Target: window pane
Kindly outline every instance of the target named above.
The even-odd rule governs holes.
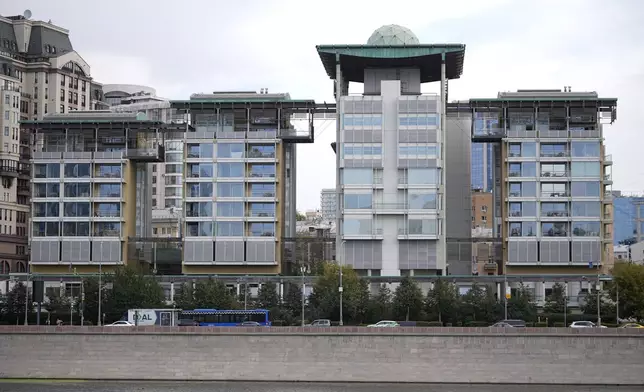
[[[344,168],[346,169],[342,169],[343,179],[343,183],[346,185],[358,185],[373,184],[373,169],[353,169],[355,168],[348,169]]]

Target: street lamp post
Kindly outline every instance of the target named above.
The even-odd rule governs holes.
[[[25,290],[25,308],[24,325],[28,325],[28,314],[29,294],[29,284],[30,276],[28,271],[27,276],[27,278]]]
[[[98,287],[98,314],[97,325],[100,326],[102,325],[102,261],[99,261],[99,266]]]
[[[301,264],[300,267],[301,276],[302,280],[301,299],[301,326],[304,327],[305,323],[305,278],[306,266],[303,264]]]
[[[345,254],[345,246],[346,240],[341,242],[342,253],[341,262],[339,268],[339,306],[340,304],[339,312],[340,318],[339,322],[339,326],[343,326],[343,270]]]

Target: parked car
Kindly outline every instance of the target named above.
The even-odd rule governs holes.
[[[595,328],[599,327],[594,323],[589,321],[576,321],[571,324],[570,323],[570,328]],[[605,326],[600,326],[600,328],[608,328]]]
[[[496,328],[514,328],[514,326],[504,321],[500,321],[492,325],[491,327]]]
[[[644,326],[641,325],[637,323],[628,323],[620,326],[617,328],[634,328],[638,329],[640,328],[644,328]]]
[[[123,327],[132,327],[136,325],[128,321],[122,320],[119,321],[117,321],[111,324],[106,325],[106,327],[112,326]]]
[[[307,326],[314,327],[330,327],[331,325],[331,321],[328,319],[317,319],[319,320],[314,320],[313,322],[307,325]]]
[[[375,324],[368,325],[368,327],[375,328],[386,328],[399,327],[399,324],[395,321],[385,320],[381,320],[383,321],[380,321]]]
[[[254,327],[261,326],[261,324],[257,322],[253,321],[245,321],[241,323],[240,322],[239,326],[248,327]]]

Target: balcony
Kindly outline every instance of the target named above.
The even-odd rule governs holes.
[[[388,214],[401,214],[410,207],[407,203],[374,203],[373,205],[374,213],[379,215]]]
[[[605,185],[612,185],[613,183],[612,179],[612,175],[610,174],[605,174],[603,177],[604,186]]]
[[[567,211],[542,211],[541,213],[541,217],[560,218],[566,218],[570,216],[570,213]]]
[[[159,144],[155,146],[151,146],[147,148],[143,148],[127,149],[125,158],[133,161],[144,162],[163,162],[165,157],[165,149],[163,145]]]
[[[472,129],[472,134],[471,136],[472,142],[497,142],[504,138],[506,134],[503,128],[476,129],[475,130],[473,124]]]
[[[28,186],[18,186],[17,189],[18,195],[26,196],[30,196],[30,187]]]
[[[542,129],[540,130],[539,131],[539,137],[542,138],[567,138],[568,136],[568,132],[567,130],[557,129]]]
[[[541,177],[544,178],[548,178],[554,180],[560,179],[562,180],[566,180],[570,176],[570,172],[566,171],[542,171],[541,173]]]
[[[570,196],[569,192],[541,192],[541,197],[544,198],[559,198],[570,197]]]
[[[383,230],[379,228],[380,229],[374,229],[369,231],[365,231],[360,233],[349,233],[351,234],[344,233],[342,236],[343,239],[382,239],[383,234]]]
[[[0,167],[0,176],[5,177],[10,177],[14,178],[18,177],[18,166],[2,165]]]
[[[603,161],[603,165],[608,166],[612,166],[613,163],[612,154],[608,154],[610,155],[605,155]]]

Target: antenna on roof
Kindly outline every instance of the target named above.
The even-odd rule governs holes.
[[[32,14],[32,12],[28,9],[26,9],[23,14],[23,16],[26,20],[27,19],[31,18]]]

